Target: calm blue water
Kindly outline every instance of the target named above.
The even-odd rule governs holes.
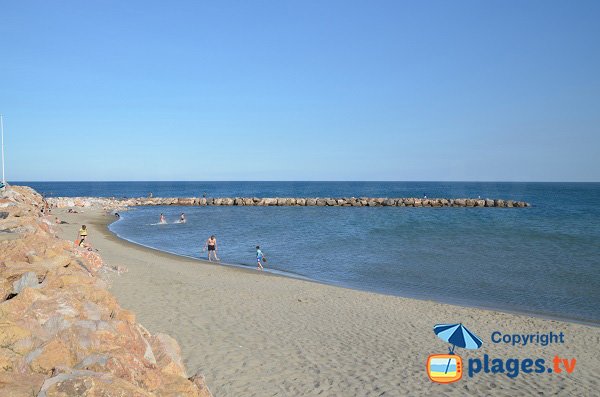
[[[254,246],[260,244],[269,260],[266,265],[272,269],[324,282],[385,293],[566,318],[600,324],[600,183],[499,183],[365,182],[169,182],[95,183],[26,183],[44,194],[60,196],[146,196],[150,191],[156,196],[198,196],[205,192],[210,197],[255,196],[259,197],[292,196],[314,197],[343,196],[419,197],[425,194],[429,197],[487,197],[529,201],[534,207],[521,209],[456,208],[242,207],[140,207],[124,213],[122,219],[111,226],[111,230],[122,237],[142,244],[178,254],[200,257],[204,240],[211,234],[217,235],[222,261],[254,267]],[[171,223],[184,211],[188,219],[188,224],[151,225],[157,221],[162,211]]]

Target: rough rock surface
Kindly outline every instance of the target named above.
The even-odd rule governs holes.
[[[0,220],[0,396],[36,396],[41,397],[64,396],[211,396],[201,374],[197,374],[189,378],[181,359],[179,346],[173,338],[163,334],[152,335],[136,322],[134,314],[121,308],[114,297],[106,290],[106,284],[100,276],[104,267],[101,257],[93,251],[73,247],[71,242],[58,239],[52,230],[53,224],[40,213],[44,205],[42,197],[30,188],[16,186],[0,191],[0,206],[2,213]],[[94,205],[88,199],[69,199],[69,204],[80,206]],[[176,199],[175,204],[188,205],[193,201]]]
[[[68,197],[53,197],[47,199],[48,203],[56,208],[79,207],[101,207],[108,210],[120,209],[132,206],[176,205],[185,206],[311,206],[365,206],[376,207],[385,206],[408,207],[516,207],[520,208],[529,207],[531,204],[521,201],[508,201],[496,199],[479,199],[460,198],[456,199],[438,198],[363,198],[357,199],[353,197],[349,198],[245,198],[241,197],[233,198],[134,198],[119,199],[115,198],[81,197],[74,198]]]

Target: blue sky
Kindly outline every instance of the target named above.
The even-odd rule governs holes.
[[[600,181],[600,1],[460,1],[420,2],[386,1],[272,1],[161,1],[2,1],[0,31],[0,112],[4,114],[8,180],[356,180]]]

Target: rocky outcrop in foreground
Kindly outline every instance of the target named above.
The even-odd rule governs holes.
[[[189,378],[184,367],[177,342],[168,335],[158,333],[153,335],[136,322],[134,313],[120,307],[115,298],[106,290],[107,286],[101,275],[111,270],[94,251],[74,248],[72,242],[61,240],[53,234],[52,223],[39,216],[43,198],[28,187],[8,187],[4,192],[0,191],[0,396],[6,397],[29,396],[47,397],[56,396],[194,396],[211,396],[201,375],[195,375]]]
[[[190,206],[311,206],[378,207],[382,206],[399,207],[484,207],[517,208],[530,207],[529,203],[522,201],[495,199],[482,199],[460,198],[456,199],[436,198],[353,198],[244,198],[240,197],[234,198],[127,198],[120,199],[116,198],[89,197],[53,197],[47,199],[48,203],[56,208],[77,207],[94,207],[115,208],[133,206],[154,206],[167,205]]]

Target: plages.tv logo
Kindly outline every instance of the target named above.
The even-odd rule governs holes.
[[[462,378],[464,369],[461,357],[454,353],[456,347],[471,349],[478,349],[482,344],[482,340],[461,324],[438,324],[433,327],[433,331],[439,338],[452,345],[448,350],[448,354],[433,354],[428,357],[426,367],[428,375],[431,381],[444,384],[458,381]]]

